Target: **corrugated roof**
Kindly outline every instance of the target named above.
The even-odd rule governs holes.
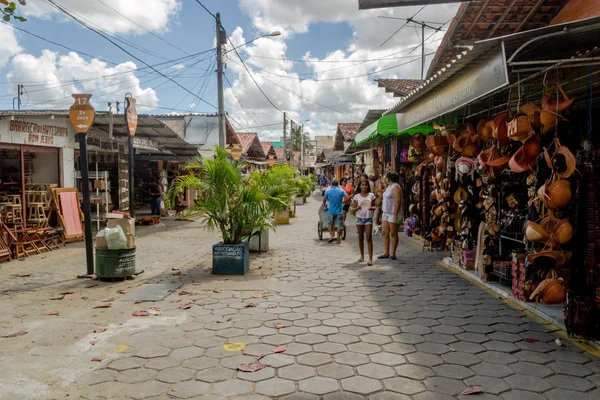
[[[369,126],[380,118],[386,110],[384,109],[377,109],[375,110],[369,110],[366,115],[365,118],[361,124],[359,131],[360,132]]]
[[[427,75],[429,77],[456,57],[464,48],[455,47],[461,44],[472,44],[473,42],[507,35],[519,32],[547,26],[552,20],[570,0],[487,0],[466,3],[462,3],[450,25],[429,67]]]
[[[409,93],[416,88],[421,85],[422,81],[418,79],[379,79],[375,81],[377,81],[380,88],[385,88],[386,93],[394,93],[394,97],[401,97],[405,96]]]

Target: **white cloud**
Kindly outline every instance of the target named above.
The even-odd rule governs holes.
[[[105,62],[97,59],[88,62],[73,52],[63,56],[48,50],[43,50],[40,58],[29,54],[20,54],[14,57],[12,64],[12,69],[7,75],[7,79],[13,91],[17,83],[25,83],[26,96],[22,102],[32,107],[41,106],[46,108],[67,107],[72,103],[71,93],[94,92],[93,101],[99,109],[107,109],[106,102],[122,101],[126,93],[130,93],[138,99],[138,103],[149,107],[140,106],[140,111],[149,110],[154,106],[158,106],[158,97],[156,91],[151,88],[142,88],[140,80],[136,75],[137,67],[133,62],[127,62],[111,67]]]
[[[176,64],[170,67],[174,70],[180,70],[184,68],[185,68],[185,64],[180,63]]]
[[[419,11],[418,7],[400,8],[365,11],[358,11],[357,1],[337,0],[307,0],[294,2],[274,0],[239,0],[241,8],[250,16],[252,24],[261,33],[268,33],[276,29],[285,33],[281,37],[260,39],[238,49],[260,86],[273,102],[297,121],[307,114],[309,119],[306,128],[315,134],[334,134],[338,122],[361,122],[368,110],[392,107],[399,100],[376,85],[375,78],[419,78],[421,73],[420,50],[421,33],[412,28],[405,28],[384,46],[379,46],[405,21],[379,18],[378,15],[399,18],[407,18]],[[256,87],[235,55],[230,54],[229,71],[239,74],[233,85],[234,90],[227,89],[225,93],[227,104],[232,116],[243,126],[268,125],[280,122],[283,117],[268,102]],[[299,75],[295,72],[294,63],[286,59],[287,44],[286,40],[295,35],[304,35],[310,28],[310,24],[319,22],[332,23],[346,22],[353,29],[353,36],[345,40],[340,40],[340,47],[321,58],[314,57],[309,51],[304,55],[305,66],[312,73]],[[416,19],[445,22],[454,16],[458,5],[430,6],[419,13]],[[281,137],[281,125],[256,129],[264,138],[273,139]],[[442,36],[444,32],[439,32],[430,38],[426,53],[434,53]],[[243,31],[239,27],[230,35],[235,46],[246,43]],[[432,30],[426,30],[426,37],[433,34]],[[244,106],[240,106],[233,91]]]
[[[146,34],[145,29],[154,32],[167,32],[169,24],[181,9],[181,0],[123,0],[119,1],[103,0],[61,0],[56,4],[75,14],[111,33],[121,33]],[[19,12],[28,17],[49,18],[66,18],[64,13],[48,3],[40,1],[31,1],[24,7],[20,7]]]
[[[0,36],[2,39],[2,46],[0,46],[0,68],[4,68],[12,57],[22,51],[22,49],[19,45],[16,37],[14,29],[9,25],[5,24],[0,24]]]

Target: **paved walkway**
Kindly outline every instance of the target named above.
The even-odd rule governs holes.
[[[197,260],[170,266],[148,282],[181,282],[185,286],[162,302],[133,304],[117,300],[123,284],[103,284],[84,293],[94,297],[96,305],[108,292],[117,298],[109,309],[92,310],[76,302],[58,317],[37,317],[37,322],[55,318],[48,341],[32,321],[26,322],[30,334],[12,339],[0,339],[3,348],[14,349],[0,360],[0,399],[50,398],[165,399],[175,398],[260,400],[361,399],[384,400],[482,399],[527,400],[560,399],[585,400],[600,399],[600,362],[563,337],[561,347],[554,343],[559,334],[552,326],[534,320],[499,299],[438,264],[440,253],[423,252],[405,238],[400,242],[399,261],[379,261],[371,267],[359,263],[353,226],[349,228],[348,240],[340,245],[316,241],[317,200],[297,208],[299,217],[270,236],[272,252],[252,257],[252,272],[245,277],[215,277],[206,273],[210,260],[209,246],[216,239],[206,239],[197,245]],[[269,366],[257,372],[238,372],[237,366],[257,361]],[[161,316],[133,317],[132,312],[160,306]],[[469,385],[481,385],[485,393],[473,396],[458,396]],[[179,268],[184,276],[174,276],[170,267]],[[281,353],[273,353],[273,348],[288,345]],[[97,328],[107,328],[103,333],[93,333]],[[189,236],[180,240],[189,247]],[[178,308],[189,301],[190,309]],[[20,374],[26,376],[20,381],[13,379]]]

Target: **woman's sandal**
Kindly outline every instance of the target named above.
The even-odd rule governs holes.
[[[368,262],[367,265],[367,266],[371,266],[374,264],[372,262]]]
[[[392,256],[390,256],[389,259],[391,260],[395,260],[398,258],[394,255]]]
[[[376,258],[381,259],[389,259],[390,257],[389,255],[385,256],[387,255],[380,255]]]

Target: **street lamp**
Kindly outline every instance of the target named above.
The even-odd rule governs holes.
[[[274,37],[282,35],[280,31],[274,31],[269,34],[263,35],[251,40],[244,43],[231,49],[226,51],[225,54],[226,54],[229,52],[244,46],[261,38],[270,37]]]

